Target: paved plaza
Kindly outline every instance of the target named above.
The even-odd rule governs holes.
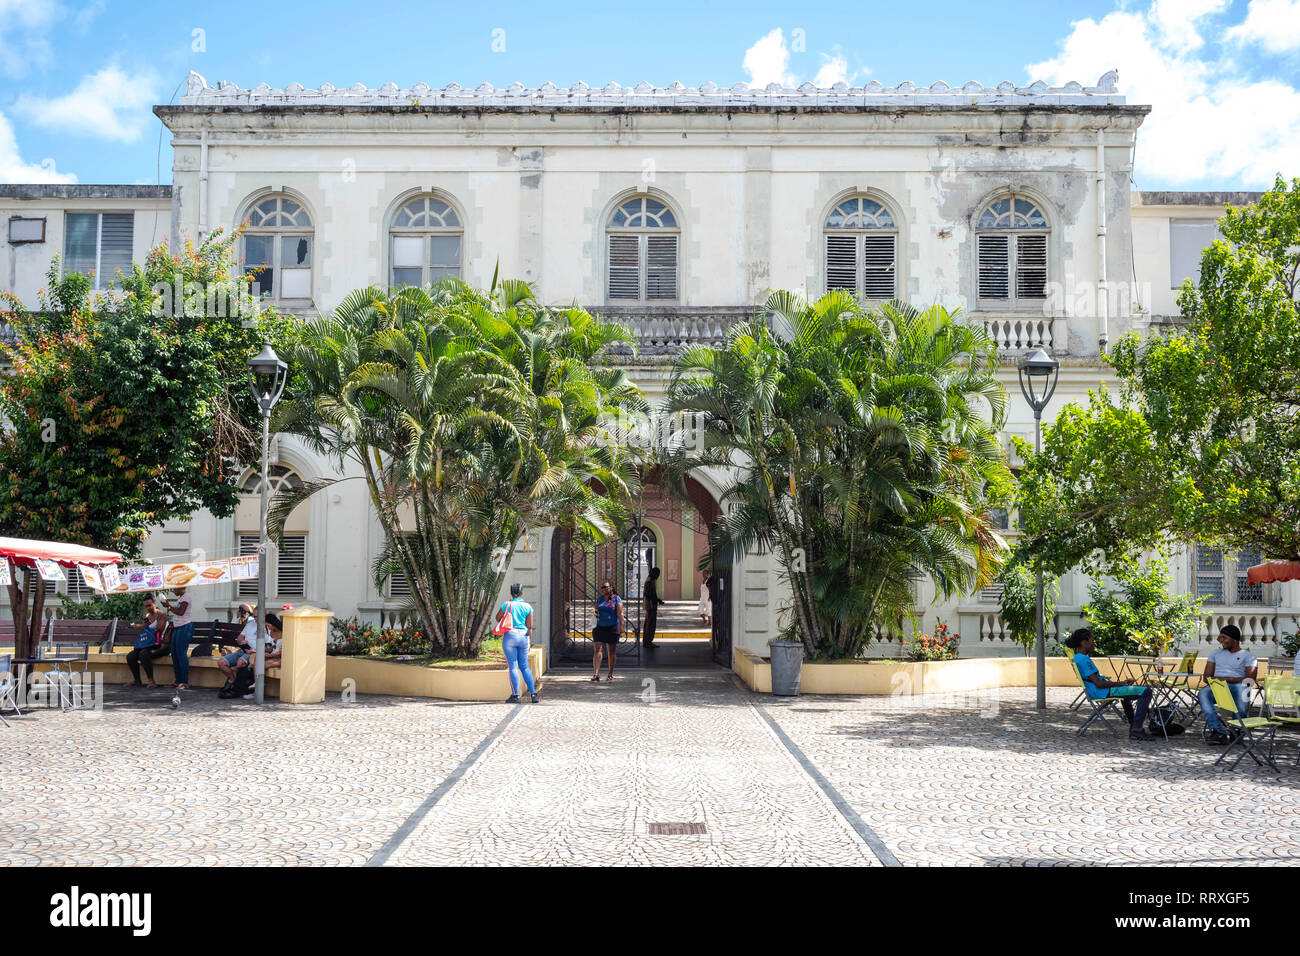
[[[213,691],[194,691],[173,711],[169,692],[108,688],[102,713],[33,711],[0,731],[0,864],[570,864],[869,865],[1270,864],[1300,861],[1300,776],[1290,736],[1280,775],[1245,762],[1232,774],[1211,766],[1218,753],[1193,734],[1170,742],[1132,743],[1102,731],[1074,737],[1082,718],[1066,709],[1073,692],[1051,688],[1048,715],[1036,714],[1032,688],[916,698],[801,697],[787,700],[749,694],[724,670],[666,673],[628,670],[613,683],[592,684],[581,674],[550,675],[538,705],[463,703],[367,696],[304,707],[219,701]]]

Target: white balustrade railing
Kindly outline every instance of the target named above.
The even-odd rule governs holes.
[[[662,308],[643,309],[603,308],[595,307],[591,311],[600,312],[607,321],[617,322],[629,328],[635,337],[640,355],[672,355],[687,345],[724,346],[729,328],[752,315],[751,310],[744,308]]]
[[[1066,354],[1068,350],[1068,337],[1067,320],[1062,317],[1027,316],[1007,316],[984,319],[985,329],[1000,351],[1021,351],[1042,347],[1055,355]]]
[[[1218,634],[1225,625],[1232,624],[1240,629],[1242,636],[1241,643],[1244,648],[1269,656],[1274,652],[1279,635],[1279,616],[1274,612],[1262,609],[1258,612],[1222,613],[1207,614],[1202,620],[1202,628],[1199,637],[1201,642],[1216,646]]]

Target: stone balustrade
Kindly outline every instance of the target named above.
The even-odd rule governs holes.
[[[631,330],[638,344],[638,356],[672,356],[683,347],[691,345],[723,346],[729,329],[738,322],[743,321],[753,315],[752,310],[746,307],[679,307],[628,308],[622,307],[592,307],[591,311],[602,315],[607,321],[618,322]]]
[[[982,319],[986,330],[1000,351],[1027,351],[1034,348],[1045,348],[1052,354],[1058,356],[1068,354],[1069,350],[1067,319],[1060,317],[1047,317],[1039,315],[1018,316],[987,316]]]

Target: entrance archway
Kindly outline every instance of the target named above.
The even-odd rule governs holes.
[[[590,666],[597,586],[608,578],[623,599],[626,630],[617,648],[619,666],[731,666],[730,569],[719,566],[710,543],[710,531],[722,512],[717,501],[700,481],[687,476],[683,490],[675,492],[660,483],[658,474],[652,471],[646,475],[632,515],[604,544],[582,547],[567,529],[553,532],[550,557],[550,604],[551,662],[556,666]],[[657,589],[662,605],[653,649],[643,646],[645,614],[644,587],[652,567],[660,568]],[[715,608],[708,628],[699,617],[699,597],[706,584],[698,569],[702,559],[713,575],[708,587]]]

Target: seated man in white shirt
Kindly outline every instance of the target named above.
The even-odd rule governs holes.
[[[1240,715],[1244,717],[1249,706],[1249,695],[1257,675],[1257,660],[1250,652],[1242,649],[1240,644],[1241,632],[1235,625],[1228,624],[1221,629],[1218,639],[1220,646],[1209,655],[1204,674],[1205,680],[1216,679],[1223,680],[1231,693]],[[1212,689],[1207,685],[1199,691],[1199,701],[1209,733],[1208,741],[1213,744],[1225,744],[1229,739],[1226,730],[1216,711]]]
[[[242,627],[238,638],[239,642],[238,649],[218,659],[218,665],[227,679],[227,687],[233,682],[236,668],[248,666],[256,645],[257,621],[253,616],[251,606],[243,602],[238,609],[238,622]]]

